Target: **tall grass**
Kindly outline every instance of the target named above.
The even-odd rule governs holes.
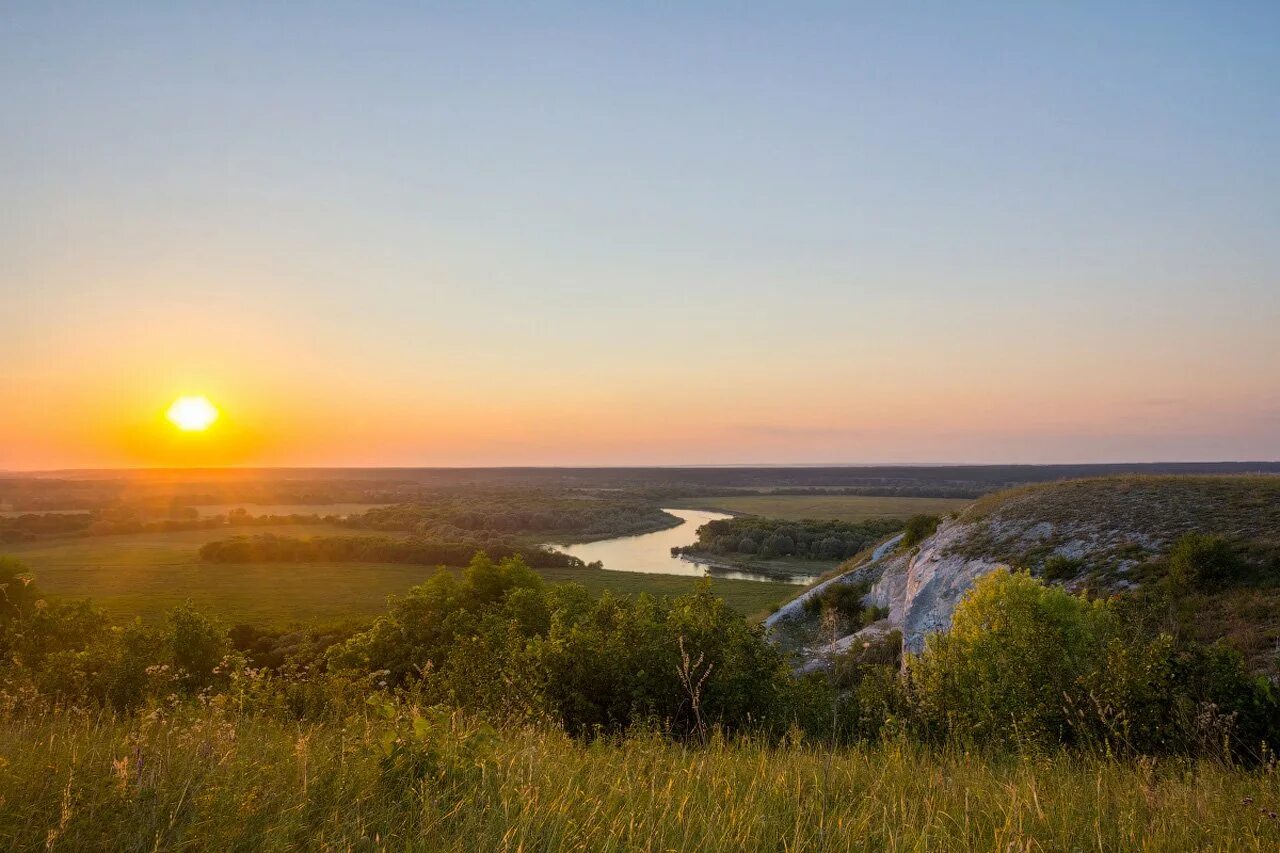
[[[1068,755],[997,758],[895,742],[828,753],[799,743],[777,745],[712,738],[707,747],[684,747],[655,734],[585,744],[543,727],[516,727],[493,733],[457,715],[410,724],[370,713],[340,724],[304,725],[203,707],[122,718],[69,712],[11,717],[0,724],[0,842],[12,849],[329,849],[666,851],[1021,850],[1274,850],[1280,848],[1280,777],[1274,768],[1248,771],[1207,762],[1134,763]]]

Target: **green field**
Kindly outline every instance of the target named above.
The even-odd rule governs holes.
[[[792,520],[814,519],[859,522],[874,518],[906,518],[918,514],[941,515],[960,510],[973,502],[967,499],[857,496],[845,495],[744,495],[738,496],[685,499],[670,503],[672,507],[712,510]]]
[[[369,504],[365,503],[297,504],[275,504],[265,505],[242,502],[238,503],[201,505],[195,507],[200,517],[206,517],[226,514],[236,509],[243,509],[252,516],[279,515],[310,515],[323,516],[332,515],[345,516],[359,514],[371,509],[383,507],[389,505],[384,503]]]
[[[230,623],[285,624],[371,616],[385,611],[386,596],[402,593],[436,571],[430,566],[394,564],[314,563],[209,564],[200,562],[195,554],[202,543],[228,536],[225,530],[191,531],[61,539],[6,547],[3,552],[22,560],[33,572],[42,590],[62,598],[91,598],[115,617],[153,619],[188,600],[202,610]],[[657,595],[677,595],[689,591],[695,583],[691,578],[582,569],[543,569],[538,572],[549,581],[577,581],[594,593],[608,590],[616,594],[647,592]],[[779,583],[715,580],[712,587],[736,609],[747,615],[760,615],[795,593],[794,587]],[[294,536],[350,534],[350,530],[333,526],[291,526],[254,528],[252,532]]]

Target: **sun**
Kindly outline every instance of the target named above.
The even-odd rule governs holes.
[[[197,432],[206,430],[217,420],[219,413],[216,407],[204,396],[182,396],[175,400],[166,413],[167,418],[180,430],[191,432]]]

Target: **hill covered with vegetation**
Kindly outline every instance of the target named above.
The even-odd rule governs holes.
[[[178,607],[163,622],[113,621],[89,602],[47,601],[23,564],[0,559],[0,830],[19,847],[284,847],[310,844],[419,849],[842,849],[938,846],[945,849],[1046,848],[1274,849],[1280,843],[1279,696],[1265,664],[1232,636],[1198,633],[1206,603],[1242,592],[1270,596],[1276,587],[1268,542],[1274,493],[1266,480],[1147,482],[1145,478],[1055,485],[994,498],[957,519],[912,518],[900,548],[848,595],[823,595],[806,612],[822,629],[834,608],[863,607],[858,621],[879,633],[828,651],[824,668],[808,669],[705,586],[675,598],[593,595],[575,584],[548,584],[520,558],[475,557],[461,575],[443,571],[394,600],[377,619],[336,630],[279,632],[226,627],[193,607]],[[944,623],[904,650],[904,616],[939,589],[956,590],[971,570]],[[1151,520],[1141,560],[1117,569],[1112,541],[1135,536]],[[996,556],[1037,541],[1025,570],[998,567]],[[1081,561],[1069,578],[1049,579],[1055,556]],[[860,600],[888,592],[889,616]]]
[[[979,578],[1001,566],[1028,570],[1039,578],[1093,598],[1117,597],[1144,602],[1144,612],[1161,614],[1149,630],[1167,630],[1208,642],[1223,640],[1244,654],[1253,670],[1280,677],[1280,476],[1127,476],[1096,478],[1026,486],[987,496],[962,512],[945,519],[930,535],[910,538],[899,549],[873,565],[848,566],[842,581],[868,590],[862,605],[884,608],[888,619],[865,632],[875,638],[890,630],[901,630],[907,649],[919,651],[929,634],[946,628],[959,601]],[[811,614],[806,627],[792,624],[784,634],[813,642],[821,635]]]

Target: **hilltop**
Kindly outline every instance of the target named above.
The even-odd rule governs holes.
[[[959,600],[978,578],[1001,566],[1026,569],[1048,581],[1098,596],[1123,595],[1156,585],[1165,575],[1170,553],[1188,533],[1221,537],[1245,567],[1241,577],[1219,589],[1185,589],[1178,598],[1185,628],[1201,640],[1225,639],[1245,653],[1254,669],[1275,675],[1279,669],[1276,651],[1280,633],[1280,477],[1262,476],[1112,476],[1024,486],[989,495],[959,514],[941,520],[935,532],[914,547],[899,548],[877,560],[850,561],[842,575],[830,582],[866,588],[862,604],[883,609],[888,615],[831,645],[817,646],[816,616],[793,606],[772,620],[780,637],[808,647],[807,656],[845,650],[855,643],[901,631],[904,650],[920,651],[928,634],[945,629]]]

